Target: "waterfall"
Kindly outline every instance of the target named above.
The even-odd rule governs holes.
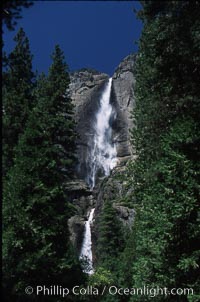
[[[117,162],[117,153],[115,144],[113,144],[112,139],[112,122],[116,117],[116,113],[114,109],[110,103],[111,90],[112,86],[112,78],[110,78],[100,98],[99,108],[95,116],[95,121],[93,126],[94,134],[90,143],[90,147],[86,164],[89,172],[88,173],[86,180],[92,190],[94,188],[96,180],[99,175],[108,176],[111,170],[116,166]],[[92,252],[91,229],[91,224],[93,220],[94,212],[94,207],[90,212],[89,217],[85,224],[85,230],[82,247],[80,255],[80,260],[87,260],[88,268],[84,268],[84,272],[90,274],[94,273],[93,266]]]
[[[84,269],[84,272],[90,274],[94,273],[93,268],[92,249],[91,230],[91,224],[93,220],[95,207],[92,209],[91,210],[88,219],[85,224],[85,230],[83,242],[80,255],[80,260],[86,260],[87,262],[87,268]]]
[[[116,117],[115,111],[110,103],[111,90],[112,86],[112,78],[110,78],[101,96],[100,101],[100,105],[95,117],[94,130],[94,135],[92,145],[87,163],[89,167],[89,172],[87,176],[87,182],[92,189],[94,188],[97,176],[99,174],[107,176],[109,175],[111,170],[116,166],[117,160],[117,153],[115,144],[112,143],[112,130],[111,123]]]

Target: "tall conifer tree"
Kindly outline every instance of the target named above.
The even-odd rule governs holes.
[[[166,296],[158,295],[152,298],[156,301],[183,302],[198,301],[200,296],[198,291],[199,277],[200,255],[198,243],[200,223],[199,216],[199,177],[200,165],[199,133],[200,97],[199,81],[200,62],[199,58],[200,48],[199,40],[200,24],[198,13],[200,6],[199,1],[142,1],[143,6],[140,15],[144,23],[144,27],[140,41],[139,53],[137,61],[136,86],[136,108],[134,114],[136,126],[133,132],[133,141],[136,152],[136,160],[132,167],[132,172],[134,176],[133,187],[133,200],[137,200],[137,220],[135,224],[133,260],[133,286],[138,287],[145,285],[151,287],[184,288],[189,287],[194,289],[194,295],[170,295]],[[129,300],[146,302],[153,299],[149,296],[137,296]]]
[[[52,57],[53,61],[48,77],[42,76],[38,82],[35,94],[37,98],[37,104],[32,111],[27,123],[26,128],[18,143],[14,165],[9,172],[8,179],[5,184],[4,203],[4,286],[11,295],[9,298],[27,302],[23,289],[28,285],[35,286],[39,284],[51,285],[56,283],[67,288],[79,283],[81,276],[81,269],[74,251],[69,240],[68,227],[68,219],[74,210],[69,201],[65,186],[66,181],[73,178],[75,145],[75,124],[73,118],[73,107],[70,99],[65,92],[69,86],[69,75],[62,51],[57,45]],[[37,301],[38,297],[32,295],[32,299]],[[46,301],[44,296],[40,301]]]
[[[32,95],[34,83],[34,74],[32,70],[32,57],[29,45],[29,41],[25,34],[24,30],[21,27],[15,38],[16,45],[13,51],[8,55],[6,59],[6,63],[7,69],[3,73],[3,85],[2,89],[3,103],[3,170],[4,176],[13,163],[14,149],[17,144],[20,135],[23,133],[28,116],[33,105],[33,99]]]

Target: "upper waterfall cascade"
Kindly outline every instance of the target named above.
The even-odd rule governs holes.
[[[87,182],[92,189],[94,188],[98,172],[108,177],[111,170],[116,166],[117,162],[117,153],[115,144],[112,141],[112,129],[111,125],[112,121],[116,118],[116,114],[114,109],[110,103],[111,90],[112,86],[112,78],[110,78],[101,96],[99,109],[96,114],[95,118],[94,129],[94,134],[91,151],[88,157],[88,163],[90,172],[87,176]]]

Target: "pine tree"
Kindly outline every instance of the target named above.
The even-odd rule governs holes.
[[[75,158],[75,125],[72,114],[73,110],[71,99],[67,96],[66,91],[69,86],[69,75],[62,51],[57,45],[52,57],[53,61],[47,79],[43,74],[37,84],[35,94],[37,102],[29,117],[25,130],[18,143],[14,165],[9,171],[4,190],[4,229],[3,244],[4,266],[4,287],[10,295],[6,301],[28,301],[23,291],[27,285],[35,286],[39,284],[51,285],[55,283],[69,288],[79,283],[82,277],[81,268],[76,255],[69,240],[68,225],[68,219],[74,212],[74,208],[70,205],[68,194],[65,188],[65,182],[73,177]],[[50,301],[50,297],[41,297],[41,301]],[[38,297],[32,294],[33,301],[37,301]]]
[[[199,295],[198,291],[200,258],[198,242],[199,235],[199,175],[200,167],[199,132],[200,126],[199,122],[200,108],[199,100],[200,92],[198,80],[200,67],[199,55],[200,51],[199,37],[200,25],[198,14],[199,8],[199,2],[180,1],[142,1],[143,7],[140,16],[145,24],[140,41],[140,47],[137,61],[136,88],[136,108],[134,114],[136,127],[133,132],[133,142],[136,152],[136,160],[132,167],[132,172],[134,176],[133,186],[134,190],[133,201],[137,200],[137,219],[134,226],[134,233],[135,237],[133,255],[134,255],[132,277],[133,287],[140,287],[145,284],[151,287],[185,288],[190,286],[194,291],[194,296],[155,296],[154,301],[199,301]],[[150,296],[136,296],[130,300],[146,302],[153,299]]]
[[[120,251],[123,246],[123,240],[122,227],[120,223],[120,222],[116,216],[116,212],[114,209],[111,201],[106,200],[103,205],[102,212],[99,218],[98,225],[98,239],[97,243],[98,259],[99,263],[106,266],[106,268],[112,271],[114,267],[116,264],[116,258],[119,254]]]
[[[32,57],[29,45],[29,41],[21,27],[19,31],[14,39],[16,45],[13,51],[7,56],[6,61],[7,69],[3,73],[3,84],[2,88],[3,104],[3,174],[5,175],[8,170],[13,164],[14,149],[17,144],[20,135],[23,133],[28,116],[33,105],[33,99],[32,95],[34,84],[34,74],[32,70]]]
[[[17,23],[17,21],[16,20],[21,18],[21,13],[22,7],[28,8],[29,7],[34,3],[32,1],[24,0],[3,0],[2,7],[2,13],[1,15],[3,20],[3,24],[5,24],[9,30],[14,30],[14,28]]]

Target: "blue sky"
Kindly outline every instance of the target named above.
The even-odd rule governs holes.
[[[83,68],[93,68],[111,75],[122,59],[130,53],[137,51],[137,45],[133,42],[139,39],[141,33],[142,25],[141,21],[137,19],[133,11],[133,7],[139,10],[140,6],[139,1],[34,1],[34,5],[27,9],[23,9],[22,14],[22,19],[19,20],[15,30],[11,32],[4,28],[4,41],[5,45],[4,49],[9,52],[13,49],[14,45],[13,38],[20,27],[23,27],[30,41],[31,50],[34,56],[33,67],[39,71],[47,72],[51,62],[50,56],[54,48],[55,44],[59,44],[64,52],[66,60],[71,71]]]

